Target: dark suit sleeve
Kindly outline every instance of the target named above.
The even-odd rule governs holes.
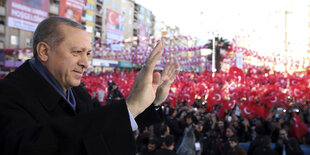
[[[151,104],[144,112],[138,115],[135,119],[137,123],[139,128],[140,128],[154,124],[162,122],[164,120],[163,113],[161,107],[155,107],[154,104]]]

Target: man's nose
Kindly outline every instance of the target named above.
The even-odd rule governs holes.
[[[87,68],[88,68],[89,64],[88,62],[88,58],[87,54],[83,54],[81,57],[80,62],[79,60],[79,65],[80,65],[84,68],[82,69]]]

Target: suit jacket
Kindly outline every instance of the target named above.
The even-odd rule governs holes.
[[[236,148],[232,148],[228,150],[227,154],[230,155],[247,155],[246,151],[241,147],[239,146],[234,147]]]
[[[45,79],[31,68],[27,60],[24,64],[11,73],[4,79],[0,81],[0,154],[7,154],[11,155],[16,154],[45,154],[70,155],[87,154],[91,155],[102,154],[136,154],[135,142],[130,123],[127,107],[125,103],[118,103],[96,108],[92,105],[90,96],[85,89],[78,87],[73,87],[72,90],[74,94],[76,102],[76,111],[73,110]],[[155,108],[151,106],[141,114],[137,123],[141,122],[147,122],[144,120],[152,117],[153,123],[158,117],[154,117],[156,113]]]
[[[286,155],[303,155],[304,153],[301,149],[297,140],[295,137],[289,137],[288,140],[283,140],[284,146],[285,144]],[[276,145],[275,149],[278,153],[279,154],[283,154],[283,145],[281,145],[278,143],[276,143]]]
[[[262,146],[258,147],[254,150],[253,155],[278,155],[278,153],[274,150],[273,150],[269,147],[265,146]]]
[[[175,151],[166,149],[160,149],[156,151],[155,155],[177,155],[177,153]]]

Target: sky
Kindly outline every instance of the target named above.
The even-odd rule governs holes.
[[[279,0],[219,0],[190,0],[192,1],[184,0],[136,0],[137,3],[140,4],[153,12],[157,19],[161,20],[169,24],[175,25],[180,27],[182,33],[200,36],[212,31],[220,31],[228,35],[231,35],[241,30],[245,22],[248,24],[256,24],[257,21],[261,21],[264,16],[272,10],[279,10],[284,7],[285,7],[283,1]]]
[[[203,42],[211,38],[213,34],[218,34],[230,40],[234,37],[237,36],[247,37],[252,35],[253,42],[260,42],[256,45],[251,45],[257,48],[263,44],[271,44],[272,48],[267,50],[284,50],[279,48],[283,46],[285,14],[285,10],[298,10],[293,13],[297,15],[300,6],[306,6],[307,0],[300,0],[296,1],[292,0],[190,0],[136,0],[137,3],[152,11],[156,18],[170,25],[175,25],[179,27],[182,35],[190,35],[199,39]],[[299,19],[306,21],[302,16],[298,15]],[[301,28],[290,28],[296,30],[301,30]],[[292,26],[304,25],[300,23]],[[304,34],[304,32],[300,32],[300,34]]]

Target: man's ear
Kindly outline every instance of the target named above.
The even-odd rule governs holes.
[[[47,43],[43,42],[39,42],[37,45],[36,50],[37,48],[38,59],[43,62],[46,62],[48,59],[48,52],[51,50],[49,45]]]

